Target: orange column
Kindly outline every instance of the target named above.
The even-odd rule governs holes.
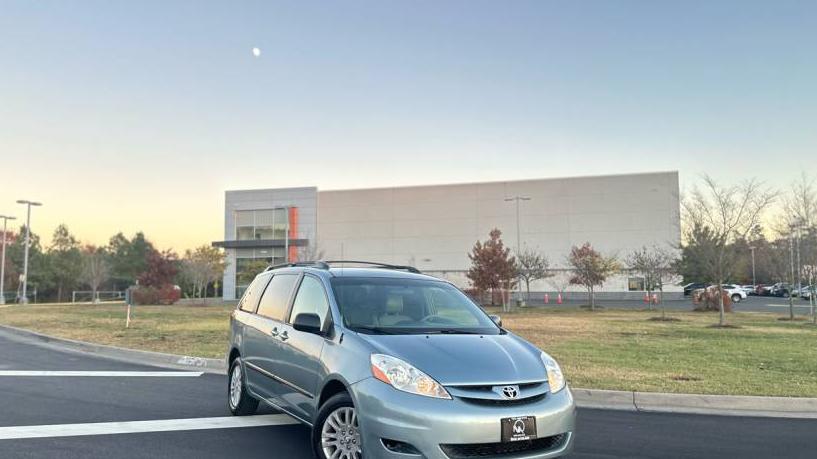
[[[288,258],[291,262],[299,261],[298,258],[298,251],[296,246],[292,245],[291,241],[298,238],[298,207],[289,207],[289,236],[290,242]]]

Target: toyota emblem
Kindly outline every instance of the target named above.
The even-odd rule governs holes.
[[[501,390],[502,395],[507,399],[516,399],[519,395],[519,387],[517,386],[504,386]]]

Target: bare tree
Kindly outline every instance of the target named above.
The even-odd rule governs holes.
[[[548,258],[537,250],[526,247],[517,257],[518,265],[518,273],[520,278],[525,282],[526,290],[526,299],[530,302],[530,283],[539,280],[545,279],[554,276],[549,270],[550,265]]]
[[[645,246],[630,253],[627,257],[626,262],[631,270],[643,276],[646,293],[651,299],[653,292],[657,289],[660,293],[660,301],[662,312],[662,320],[666,320],[666,314],[663,299],[663,285],[669,278],[675,274],[675,266],[677,266],[678,258],[677,251],[656,245],[649,247]],[[650,309],[652,309],[652,301],[649,301]]]
[[[181,273],[186,282],[193,297],[202,298],[206,301],[207,295],[207,289],[209,284],[218,280],[222,277],[226,266],[225,255],[222,251],[217,248],[204,245],[192,250],[187,250],[182,261],[181,269]]]
[[[105,249],[101,247],[96,247],[92,245],[85,246],[81,253],[81,265],[80,280],[88,284],[92,291],[92,300],[94,304],[99,302],[98,290],[100,286],[109,279],[111,270],[110,264],[108,260],[108,255]]]
[[[596,251],[589,242],[579,247],[573,246],[568,257],[568,262],[571,267],[572,277],[569,279],[571,284],[584,286],[587,290],[589,295],[591,312],[595,310],[595,288],[602,285],[608,277],[618,271],[619,267],[616,257],[612,256],[607,257]]]
[[[793,183],[789,191],[783,199],[783,210],[784,214],[781,220],[783,226],[779,229],[782,234],[787,234],[788,229],[792,226],[800,226],[804,228],[814,228],[817,224],[817,186],[815,186],[815,180],[803,172],[798,180]]]
[[[724,309],[722,284],[733,274],[732,270],[739,255],[735,249],[735,241],[746,238],[750,231],[759,223],[764,212],[776,199],[777,194],[765,187],[763,183],[753,178],[732,186],[722,186],[709,176],[704,174],[702,188],[695,187],[692,192],[682,203],[683,210],[688,232],[694,229],[705,230],[711,234],[712,244],[707,244],[701,255],[706,258],[705,269],[710,281],[717,285],[719,301],[719,326],[726,326]]]
[[[309,238],[309,241],[315,243],[303,246],[299,246],[296,251],[297,257],[297,261],[317,261],[321,260],[325,258],[325,252],[320,246],[314,238]]]

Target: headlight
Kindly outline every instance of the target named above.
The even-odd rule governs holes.
[[[421,371],[409,364],[399,359],[387,355],[377,354],[371,354],[371,369],[374,377],[381,381],[386,383],[398,390],[429,397],[445,399],[451,399],[451,397],[445,389],[433,379]]]
[[[563,374],[557,362],[543,351],[541,357],[546,369],[551,393],[555,393],[558,392],[564,388],[566,384]]]

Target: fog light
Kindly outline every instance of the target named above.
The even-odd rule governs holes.
[[[408,443],[394,440],[386,439],[382,439],[382,442],[385,448],[392,452],[397,453],[411,455],[420,455],[421,453],[412,445]]]

